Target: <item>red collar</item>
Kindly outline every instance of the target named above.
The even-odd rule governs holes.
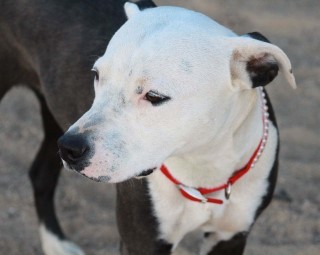
[[[163,174],[172,182],[178,187],[182,195],[186,198],[192,201],[206,203],[206,202],[218,204],[223,204],[223,200],[204,196],[221,190],[225,190],[225,198],[228,200],[231,194],[231,188],[233,184],[234,184],[251,169],[254,168],[255,165],[262,153],[266,144],[268,136],[268,108],[266,104],[265,94],[261,88],[262,111],[263,113],[262,121],[263,119],[263,136],[260,141],[258,146],[249,160],[245,166],[239,170],[235,171],[233,175],[227,180],[227,182],[219,186],[211,188],[199,188],[189,187],[185,185],[180,182],[171,174],[166,166],[162,165],[160,169]]]

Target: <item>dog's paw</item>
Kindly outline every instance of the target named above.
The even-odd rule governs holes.
[[[40,234],[42,245],[43,250],[45,255],[85,255],[85,253],[75,244],[69,241],[60,239],[55,235],[51,232],[47,230],[45,226],[41,225],[40,228]]]

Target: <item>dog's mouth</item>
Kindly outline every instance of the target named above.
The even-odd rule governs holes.
[[[157,168],[155,167],[153,168],[152,168],[142,171],[139,175],[135,176],[139,178],[148,176],[154,172]]]
[[[107,176],[92,177],[87,175],[80,170],[78,170],[74,167],[68,163],[63,160],[62,161],[65,169],[66,169],[70,171],[75,171],[85,177],[97,182],[109,182],[111,179],[111,177]],[[143,178],[148,176],[152,174],[157,168],[158,167],[154,167],[143,171],[139,174],[133,177],[140,179],[138,178]]]

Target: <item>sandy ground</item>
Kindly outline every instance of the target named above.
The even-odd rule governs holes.
[[[276,111],[280,128],[282,145],[281,150],[280,173],[275,197],[271,205],[258,220],[250,236],[246,251],[246,255],[266,255],[270,254],[285,255],[320,255],[320,173],[319,169],[320,159],[320,115],[319,111],[320,105],[320,2],[316,0],[276,0],[260,1],[204,0],[164,1],[158,0],[157,4],[172,5],[179,5],[204,12],[240,34],[253,31],[259,31],[265,35],[274,43],[280,46],[291,58],[299,89],[293,92],[281,77],[268,88]],[[17,255],[34,255],[42,254],[38,235],[37,222],[34,210],[32,192],[27,173],[31,163],[39,147],[42,136],[38,105],[33,94],[22,88],[9,92],[0,105],[0,254]],[[117,254],[118,236],[116,228],[114,210],[114,186],[95,183],[72,173],[63,171],[56,197],[57,210],[61,222],[67,234],[85,249],[86,253],[91,255],[108,254]],[[175,254],[185,255],[195,254],[198,249],[198,234],[188,237]]]

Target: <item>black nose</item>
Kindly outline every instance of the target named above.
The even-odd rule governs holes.
[[[65,135],[64,135],[58,139],[58,143],[59,151],[61,158],[69,164],[73,165],[78,163],[84,159],[85,159],[89,151],[89,148],[88,143],[85,137],[81,135],[70,135],[66,133]]]

